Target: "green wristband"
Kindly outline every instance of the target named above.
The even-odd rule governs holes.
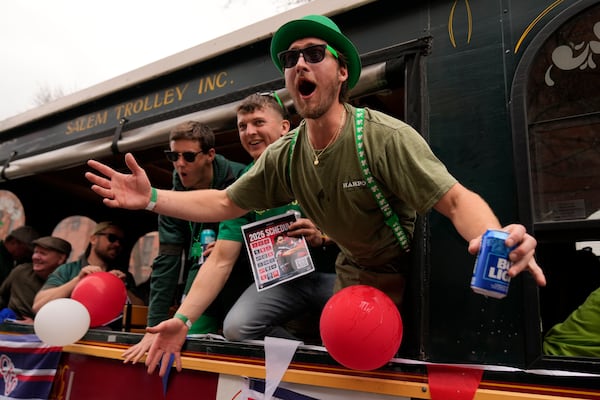
[[[151,197],[149,202],[145,208],[145,209],[149,211],[153,211],[156,206],[157,198],[158,196],[157,189],[153,187],[151,189]]]
[[[174,318],[176,318],[184,322],[184,324],[188,327],[188,331],[192,326],[192,322],[184,315],[180,313],[175,313],[174,316]]]

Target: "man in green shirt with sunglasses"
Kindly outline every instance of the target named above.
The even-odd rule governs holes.
[[[183,259],[186,282],[183,292],[185,296],[201,265],[202,258],[208,255],[210,250],[203,254],[200,242],[201,233],[205,228],[218,232],[219,223],[195,223],[187,220],[163,216],[158,216],[159,252],[153,263],[150,281],[150,294],[148,316],[148,326],[154,326],[170,317],[170,307],[179,303],[181,299],[175,297],[182,291],[177,287],[182,265],[182,253],[186,257]],[[211,128],[205,124],[195,121],[186,121],[174,127],[169,135],[169,150],[165,150],[165,156],[173,165],[173,191],[184,191],[202,189],[224,189],[236,180],[241,175],[246,165],[229,160],[215,151],[215,135]],[[202,317],[196,321],[190,333],[217,333],[224,317],[229,308],[245,288],[250,280],[246,263],[235,267],[236,272],[215,301]]]

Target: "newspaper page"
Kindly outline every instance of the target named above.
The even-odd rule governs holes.
[[[306,241],[303,237],[292,237],[287,235],[289,227],[298,217],[298,213],[291,211],[286,213],[242,226],[242,231],[256,285],[258,291],[264,290],[312,272],[315,268]]]

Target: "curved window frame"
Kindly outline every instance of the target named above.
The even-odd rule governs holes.
[[[545,242],[551,244],[563,241],[575,243],[588,240],[600,240],[600,219],[591,220],[583,218],[561,218],[550,221],[536,220],[535,200],[533,192],[533,169],[531,153],[530,130],[528,107],[528,86],[532,67],[540,50],[549,39],[554,34],[567,23],[598,3],[593,0],[582,0],[570,6],[542,28],[530,42],[516,68],[511,91],[511,120],[513,136],[513,151],[515,162],[516,180],[520,219],[541,243]],[[588,372],[595,371],[600,360],[595,358],[586,358],[544,355],[542,351],[543,335],[551,326],[543,326],[544,320],[540,310],[543,306],[543,299],[534,299],[532,294],[531,299],[535,301],[528,307],[525,314],[530,324],[528,331],[535,333],[527,337],[528,360],[532,367]],[[540,247],[538,247],[538,262],[540,253]],[[542,334],[540,335],[540,324],[542,324]],[[550,271],[546,271],[547,278]]]

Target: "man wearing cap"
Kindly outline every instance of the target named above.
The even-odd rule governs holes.
[[[108,206],[143,210],[153,194],[154,212],[199,221],[221,220],[240,216],[248,210],[274,208],[296,199],[308,217],[339,245],[341,252],[336,263],[336,289],[356,284],[367,284],[381,289],[400,307],[405,285],[404,272],[410,267],[401,235],[410,247],[417,213],[423,215],[433,209],[450,219],[458,233],[469,243],[468,250],[472,255],[478,251],[482,236],[487,229],[502,229],[510,233],[506,245],[516,246],[509,256],[513,263],[508,274],[513,277],[527,268],[539,285],[545,285],[545,276],[533,257],[537,243],[521,224],[502,226],[493,212],[482,198],[459,183],[434,154],[422,136],[406,123],[375,110],[358,109],[346,102],[348,90],[355,86],[360,76],[361,62],[357,49],[332,20],[321,15],[311,15],[284,24],[276,31],[271,42],[271,57],[276,67],[284,74],[286,86],[303,121],[294,131],[269,147],[258,160],[254,167],[224,191],[198,191],[183,193],[152,189],[150,182],[131,154],[126,155],[125,160],[132,174],[126,175],[94,160],[87,163],[105,177],[88,172],[85,177],[94,184],[92,188]],[[165,361],[175,352],[177,361],[179,348],[166,340],[165,336],[156,339],[148,355],[147,363],[151,372],[161,358]],[[381,199],[385,199],[398,221],[392,228],[380,208]],[[377,182],[379,193],[375,201],[373,182]],[[167,362],[162,363],[161,374],[166,371]]]
[[[124,238],[124,231],[116,222],[106,221],[97,224],[89,240],[89,244],[85,252],[78,260],[61,265],[51,274],[35,297],[32,309],[36,314],[46,303],[59,298],[69,298],[73,290],[82,279],[91,273],[106,271],[111,273],[124,281],[129,297],[133,296],[131,291],[135,286],[135,281],[132,274],[124,267],[120,267],[116,265],[123,248]]]
[[[11,318],[31,322],[34,317],[32,309],[34,298],[49,276],[56,268],[67,260],[71,252],[71,244],[63,239],[51,236],[47,236],[36,239],[32,242],[34,249],[31,263],[23,263],[14,268],[0,287],[0,308],[6,308],[0,312],[3,320],[7,316]]]
[[[4,241],[0,241],[0,284],[4,281],[15,266],[19,264],[31,261],[32,251],[33,250],[32,241],[40,237],[40,236],[36,230],[30,226],[21,226],[11,231]]]

